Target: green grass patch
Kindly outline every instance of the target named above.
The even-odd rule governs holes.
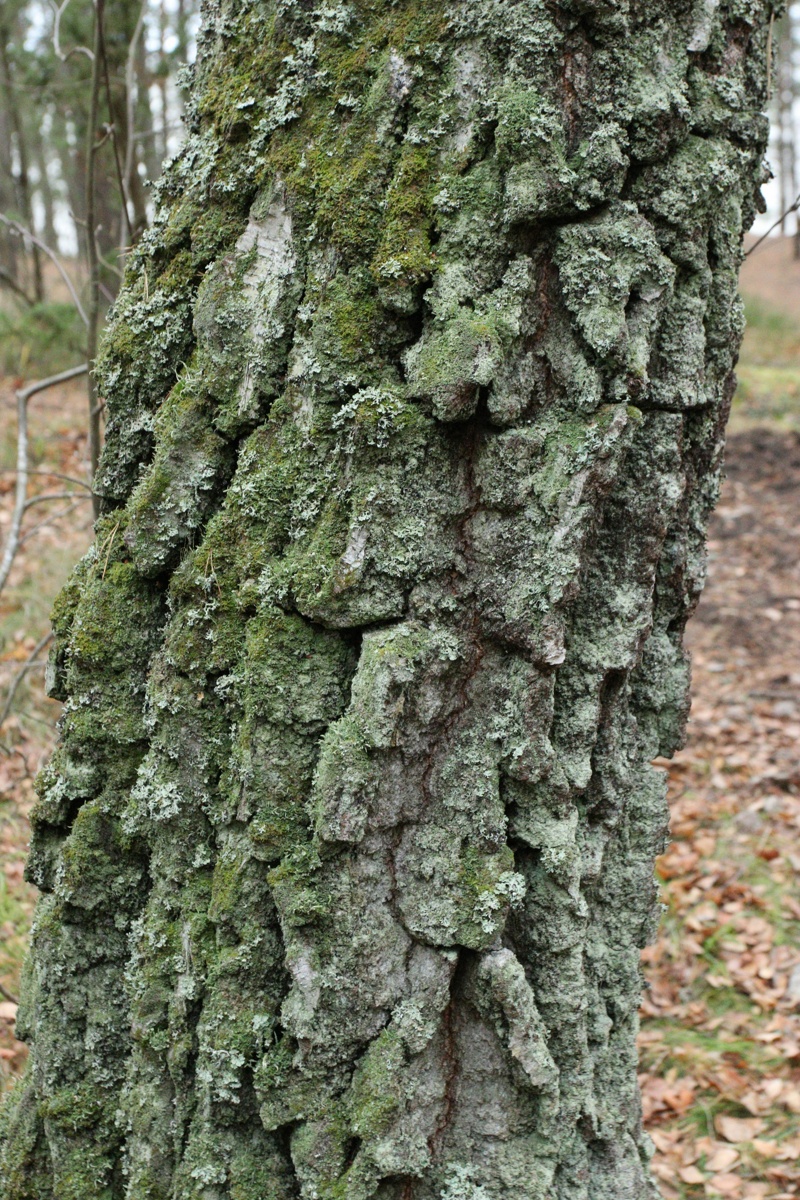
[[[777,425],[788,430],[800,428],[800,317],[753,297],[745,297],[746,326],[737,373],[738,385],[734,399],[732,419],[734,426]]]

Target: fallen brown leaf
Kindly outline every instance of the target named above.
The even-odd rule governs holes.
[[[740,1157],[738,1151],[731,1146],[723,1146],[716,1150],[708,1160],[706,1165],[708,1169],[713,1172],[718,1172],[725,1171],[736,1163]]]
[[[720,1173],[715,1175],[708,1181],[707,1188],[707,1193],[713,1194],[718,1193],[724,1197],[735,1197],[740,1195],[742,1190],[742,1180],[736,1175],[728,1173]]]
[[[664,1091],[663,1098],[665,1104],[676,1113],[681,1114],[688,1110],[694,1102],[695,1095],[694,1090],[686,1088],[675,1091]]]
[[[768,1183],[755,1181],[750,1181],[744,1184],[743,1196],[743,1200],[761,1200],[762,1197],[766,1197],[772,1194],[773,1200],[775,1200],[774,1193],[771,1193],[770,1185]]]
[[[737,1118],[719,1113],[714,1119],[714,1123],[717,1130],[728,1142],[737,1143],[751,1141],[764,1129],[764,1121],[759,1118]]]

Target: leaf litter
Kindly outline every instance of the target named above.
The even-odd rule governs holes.
[[[800,773],[800,434],[757,426],[729,436],[726,481],[709,533],[708,582],[686,639],[693,655],[693,703],[685,747],[671,762],[659,761],[669,774],[672,842],[658,863],[665,913],[656,943],[644,951],[645,991],[640,1038],[644,1121],[655,1144],[654,1170],[666,1200],[704,1196],[724,1200],[783,1200],[800,1194]]]

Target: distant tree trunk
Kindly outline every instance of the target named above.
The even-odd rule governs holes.
[[[58,250],[58,238],[55,226],[55,200],[48,170],[50,157],[49,138],[45,138],[39,127],[34,144],[34,151],[39,178],[38,191],[41,200],[43,211],[42,235],[46,244],[53,249]]]
[[[185,64],[188,58],[189,48],[188,24],[186,6],[186,0],[178,0],[177,4],[176,25],[177,46],[175,51],[175,55],[177,59],[181,64]]]
[[[168,63],[165,42],[166,27],[168,18],[165,9],[164,0],[160,0],[159,9],[159,42],[158,69],[155,81],[159,94],[160,129],[159,154],[159,161],[163,162],[168,156],[169,128],[168,77]]]
[[[125,189],[132,209],[131,218],[132,241],[136,241],[147,226],[147,205],[144,186],[139,171],[139,146],[136,139],[136,114],[140,105],[141,93],[146,91],[146,82],[142,74],[137,78],[137,64],[141,61],[140,52],[144,39],[147,2],[141,6],[137,23],[128,50],[126,66],[126,84],[123,98],[125,112],[121,115],[122,127],[124,131],[124,165]],[[146,111],[149,125],[149,104]]]
[[[158,152],[151,100],[151,79],[148,69],[144,41],[142,37],[137,46],[137,62],[136,66],[138,85],[136,126],[141,136],[141,159],[144,163],[147,178],[154,181],[160,173],[161,161],[158,156]]]
[[[11,126],[4,96],[0,96],[0,211],[7,214],[15,210],[16,198],[13,185],[11,145]],[[0,287],[7,283],[13,290],[22,284],[18,278],[19,270],[19,239],[3,226],[0,233]]]
[[[2,1200],[290,1200],[642,1200],[653,1196],[635,1072],[641,950],[658,919],[652,866],[667,830],[664,773],[649,764],[680,744],[688,702],[682,631],[703,583],[705,523],[717,492],[723,434],[743,320],[736,288],[743,230],[752,221],[765,143],[767,5],[497,0],[385,0],[347,5],[242,0],[207,4],[186,148],[159,188],[160,217],[136,249],[100,356],[99,385],[110,419],[97,485],[105,500],[95,543],[57,602],[51,688],[66,701],[60,745],[40,780],[29,875],[42,890],[19,1027],[32,1046],[29,1075],[4,1111]]]
[[[120,177],[124,172],[128,133],[128,111],[126,89],[126,72],[129,49],[139,17],[140,5],[129,0],[107,0],[103,7],[103,31],[106,62],[101,72],[102,86],[97,115],[97,128],[90,131],[88,124],[91,68],[83,55],[73,55],[71,59],[70,91],[73,101],[69,114],[72,135],[64,154],[64,173],[69,185],[71,205],[76,218],[80,241],[86,245],[86,180],[89,169],[87,145],[96,143],[94,200],[95,236],[101,264],[101,281],[106,294],[115,294],[119,286],[118,255],[129,240]],[[97,4],[68,7],[65,15],[76,19],[75,27],[62,30],[65,44],[75,45],[92,44],[93,14]],[[135,233],[139,232],[145,206],[140,181],[137,176],[132,180],[130,216]],[[104,85],[107,70],[108,88]]]
[[[35,233],[33,208],[32,203],[27,136],[19,97],[16,93],[8,50],[10,35],[8,28],[0,24],[0,77],[5,98],[9,124],[13,139],[16,161],[12,166],[17,213],[28,229]],[[40,249],[32,242],[28,242],[27,248],[31,254],[33,295],[40,303],[44,297],[44,290]]]
[[[52,143],[59,162],[60,174],[64,184],[69,213],[74,222],[76,241],[82,245],[85,234],[82,224],[84,203],[85,175],[84,145],[78,141],[76,124],[72,113],[64,112],[54,105],[52,110],[53,114],[53,126]]]
[[[788,211],[794,197],[793,158],[793,105],[794,87],[792,53],[792,39],[790,19],[786,12],[778,27],[776,58],[776,132],[778,146],[777,164],[778,170],[780,227],[781,237],[789,233],[791,215]]]
[[[791,193],[792,201],[797,200],[800,183],[800,175],[798,168],[796,107],[797,85],[795,73],[796,26],[790,5],[785,16],[787,29],[786,40],[788,63],[788,84],[790,97],[788,111],[788,171],[791,181]],[[794,217],[794,235],[793,250],[795,259],[800,259],[800,214],[795,210]]]

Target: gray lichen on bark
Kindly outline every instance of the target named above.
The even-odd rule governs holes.
[[[29,1074],[3,1112],[2,1200],[546,1200],[642,1200],[653,1195],[635,1073],[640,951],[658,918],[652,866],[667,828],[663,774],[649,764],[679,745],[688,703],[682,631],[702,586],[704,525],[715,498],[742,319],[736,276],[762,173],[768,5],[757,1],[350,0],[207,2],[186,147],[164,175],[156,224],[133,255],[97,368],[110,419],[98,486],[105,500],[95,542],[57,602],[50,687],[65,703],[60,744],[40,780],[29,874],[42,891],[19,1024],[32,1046]]]

